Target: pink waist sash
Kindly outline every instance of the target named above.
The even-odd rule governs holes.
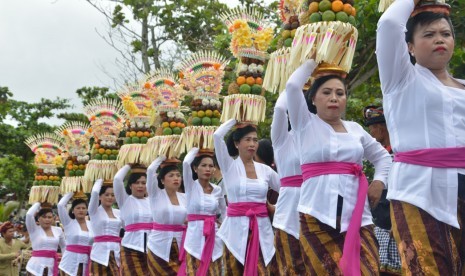
[[[440,168],[465,168],[465,147],[459,147],[455,148],[433,148],[429,149],[415,150],[404,152],[396,153],[394,157],[394,162],[399,162],[423,166],[429,167]]]
[[[81,254],[85,254],[88,256],[87,261],[87,265],[85,268],[85,275],[88,276],[90,275],[89,270],[90,272],[90,257],[92,246],[76,245],[67,245],[66,247],[66,251],[69,251],[75,253]]]
[[[33,256],[31,257],[37,257],[52,258],[54,259],[53,274],[54,276],[58,276],[59,273],[58,268],[58,255],[56,251],[48,250],[33,250],[31,255]]]
[[[359,186],[357,194],[357,200],[349,224],[344,242],[343,253],[339,264],[344,275],[361,275],[360,262],[360,249],[361,245],[360,240],[360,231],[365,202],[367,197],[368,187],[368,183],[361,166],[355,163],[343,162],[323,162],[319,163],[310,163],[301,165],[304,181],[312,177],[331,174],[348,174],[358,176],[359,180]]]
[[[121,242],[121,238],[117,236],[105,235],[101,235],[103,236],[98,236],[94,237],[94,242],[98,243],[101,242],[110,242],[119,243]]]
[[[200,265],[196,273],[196,276],[205,276],[208,274],[208,270],[212,256],[215,243],[215,222],[217,216],[213,215],[187,214],[187,221],[200,221],[200,220],[204,221],[203,234],[205,237],[205,243],[202,252],[201,256]],[[185,251],[183,256],[180,256],[180,260],[183,262],[179,271],[178,275],[182,276],[186,275],[185,262]]]
[[[145,223],[138,223],[130,224],[126,226],[125,227],[125,231],[128,232],[134,232],[144,230],[150,231],[153,227],[153,223],[151,222],[147,222]]]
[[[282,178],[281,179],[281,187],[298,187],[300,188],[303,182],[302,175],[293,175],[295,176],[290,176]]]
[[[249,218],[249,227],[251,231],[251,236],[247,247],[246,258],[244,269],[244,275],[251,276],[257,276],[258,274],[257,267],[259,255],[259,231],[258,226],[257,217],[268,217],[268,212],[265,203],[249,202],[240,202],[236,203],[229,203],[227,210],[227,216],[232,217],[245,216]]]

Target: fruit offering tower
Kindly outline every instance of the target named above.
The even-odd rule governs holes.
[[[278,87],[282,90],[290,74],[307,60],[313,57],[319,65],[315,70],[313,76],[315,77],[323,73],[332,73],[344,76],[350,71],[358,37],[358,32],[355,26],[355,18],[356,10],[353,6],[353,0],[303,0],[301,4],[298,18],[300,26],[296,31],[290,49],[290,53],[286,57],[286,62],[274,62],[269,70],[271,83],[267,82],[267,86]],[[275,84],[273,80],[280,80]]]
[[[84,177],[86,181],[90,181],[92,184],[96,179],[112,180],[117,171],[117,158],[120,146],[118,139],[120,133],[124,126],[124,113],[120,104],[116,100],[108,99],[100,99],[89,102],[89,104],[84,107],[84,111],[90,122],[94,139],[94,143],[91,152],[91,159],[87,165]]]
[[[90,152],[90,139],[92,136],[90,125],[80,122],[67,122],[57,129],[55,133],[64,139],[66,150],[68,153],[65,166],[65,177],[63,177],[61,184],[61,193],[78,192],[81,196],[85,193],[90,193],[91,189],[93,183],[84,180],[85,169],[90,158],[89,154]]]
[[[439,13],[443,13],[448,15],[450,11],[450,5],[446,4],[444,0],[421,0],[415,8],[414,13],[413,11],[412,16],[424,11],[427,11]],[[378,9],[379,12],[383,12],[396,0],[380,0],[379,4]]]
[[[153,102],[149,95],[150,89],[146,89],[142,83],[136,83],[125,87],[122,91],[117,93],[122,100],[122,105],[126,114],[126,133],[123,144],[119,151],[118,158],[117,157],[119,167],[129,163],[140,163],[140,157],[143,149],[149,138],[153,137],[154,133],[152,129],[155,114],[155,110],[153,106]]]
[[[180,70],[180,81],[183,86],[189,90],[188,94],[192,96],[191,109],[191,115],[188,121],[188,125],[183,131],[179,146],[181,151],[188,151],[194,146],[199,147],[201,151],[206,151],[213,152],[213,133],[220,124],[221,110],[221,103],[219,99],[219,94],[222,88],[222,82],[224,75],[224,68],[228,65],[227,59],[216,53],[212,52],[203,51],[193,54],[182,62]]]
[[[30,192],[29,203],[41,202],[42,204],[47,206],[55,204],[58,202],[58,196],[60,192],[61,176],[60,178],[58,168],[64,165],[64,161],[62,156],[65,148],[63,139],[54,133],[43,133],[30,137],[25,140],[25,144],[35,153],[34,163],[37,168],[36,170],[34,182]]]
[[[264,120],[265,116],[266,101],[263,95],[265,91],[262,86],[265,66],[267,57],[267,50],[272,39],[273,33],[272,29],[266,26],[262,14],[252,9],[247,10],[239,9],[235,9],[221,16],[227,26],[229,31],[232,35],[230,49],[232,53],[239,61],[237,68],[237,79],[228,88],[228,96],[224,98],[221,120],[223,122],[229,119],[233,118],[240,122],[247,122],[255,124]]]
[[[298,15],[300,10],[300,0],[281,0],[279,6],[279,16],[282,22],[281,30],[277,37],[275,37],[272,44],[276,43],[276,50],[270,54],[269,61],[267,65],[267,71],[264,77],[263,86],[266,90],[274,93],[283,91],[290,72],[289,70],[285,70],[290,57],[290,51],[293,39],[300,24]],[[284,70],[283,73],[279,70]]]

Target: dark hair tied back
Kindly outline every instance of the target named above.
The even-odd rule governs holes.
[[[142,172],[140,173],[131,173],[128,179],[127,184],[125,188],[127,194],[130,195],[132,194],[131,189],[130,190],[131,185],[135,183],[142,177],[148,178],[147,177],[146,173],[142,173]]]
[[[158,174],[157,178],[158,182],[158,186],[160,189],[164,189],[164,185],[162,184],[162,180],[169,172],[174,171],[178,171],[179,173],[180,169],[175,165],[169,165],[161,168]]]
[[[323,84],[332,79],[337,79],[341,81],[344,85],[344,87],[346,83],[344,78],[343,78],[339,75],[326,75],[315,79],[315,80],[309,90],[304,93],[304,96],[307,103],[308,109],[311,113],[316,114],[317,112],[316,106],[313,103],[313,99],[315,96],[318,90]],[[347,96],[347,89],[345,86],[345,92]]]
[[[88,204],[86,200],[80,198],[78,199],[73,200],[72,205],[70,209],[68,214],[71,219],[75,219],[74,210],[75,207],[80,204],[85,204],[86,207],[88,207]]]
[[[253,132],[257,132],[257,130],[255,126],[251,125],[247,125],[247,126],[239,128],[231,132],[227,139],[226,143],[229,155],[234,157],[239,155],[238,149],[236,147],[235,142],[240,142],[241,139],[248,134]]]
[[[35,217],[36,222],[38,221],[39,217],[42,217],[49,213],[51,213],[53,216],[53,212],[51,208],[43,208],[39,210]]]

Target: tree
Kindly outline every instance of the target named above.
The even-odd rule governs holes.
[[[121,58],[116,61],[122,72],[118,78],[124,82],[135,81],[142,75],[166,65],[172,66],[174,60],[179,60],[188,51],[194,51],[211,47],[215,31],[221,24],[219,16],[222,11],[226,10],[226,5],[220,3],[216,0],[181,0],[177,1],[131,0],[112,0],[111,3],[115,4],[113,10],[100,5],[94,0],[86,1],[104,15],[108,22],[110,27],[106,35],[101,35],[107,43],[121,54]]]

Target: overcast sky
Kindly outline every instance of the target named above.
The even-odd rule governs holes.
[[[111,79],[101,69],[102,65],[109,72],[116,75],[117,69],[114,63],[119,54],[112,48],[97,34],[96,29],[104,33],[107,27],[106,23],[102,15],[84,0],[0,0],[0,86],[8,86],[13,95],[14,99],[30,102],[36,102],[43,98],[53,99],[59,97],[71,99],[71,103],[77,106],[71,111],[80,112],[81,106],[75,92],[79,88],[86,86],[108,86],[112,84]],[[237,5],[238,0],[220,2],[226,2],[230,5]],[[61,124],[60,120],[51,120],[52,124]]]

